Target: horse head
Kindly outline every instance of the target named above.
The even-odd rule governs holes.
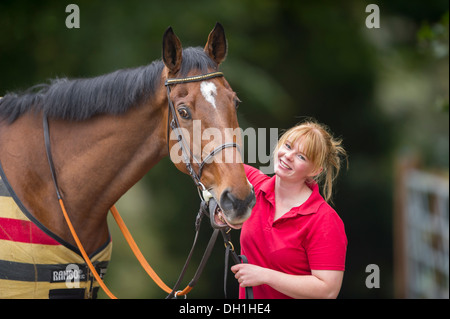
[[[163,37],[163,60],[165,67],[162,74],[166,81],[169,109],[168,114],[167,141],[171,160],[180,171],[191,175],[205,197],[213,197],[220,207],[213,218],[216,225],[240,228],[245,220],[249,218],[255,199],[253,188],[246,177],[239,150],[240,134],[236,111],[239,101],[237,96],[218,68],[227,56],[227,43],[223,27],[218,22],[209,35],[205,48],[188,48],[183,50],[180,41],[171,28],[167,29]]]

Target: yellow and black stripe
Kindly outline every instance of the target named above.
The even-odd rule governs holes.
[[[54,234],[33,217],[18,199],[7,180],[0,163],[0,299],[12,298],[96,298],[99,286],[91,274],[78,249]],[[102,278],[105,274],[112,253],[112,242],[109,240],[90,256],[91,260]]]

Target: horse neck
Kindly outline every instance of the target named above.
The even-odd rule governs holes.
[[[67,197],[76,196],[80,202],[91,201],[88,206],[92,209],[99,205],[108,208],[113,204],[153,166],[167,153],[165,142],[165,126],[161,116],[146,113],[144,108],[136,108],[122,116],[102,116],[80,124],[76,123],[69,125],[65,123],[55,123],[52,134],[54,142],[54,152],[55,162],[59,163],[58,174],[58,179],[61,188]],[[77,195],[73,195],[71,190],[76,191]]]
[[[106,241],[109,236],[106,221],[108,209],[167,153],[166,140],[166,121],[162,120],[167,114],[167,108],[155,99],[152,104],[132,108],[122,116],[103,115],[81,122],[71,122],[50,119],[50,139],[59,187],[68,212],[77,231],[88,252],[92,252]],[[45,226],[67,241],[74,243],[59,209],[44,149],[42,125],[42,118],[30,114],[26,118],[34,124],[27,127],[35,127],[34,135],[39,136],[27,149],[28,155],[20,157],[25,163],[16,163],[12,158],[4,165],[11,174],[10,182],[14,188],[18,190],[18,195],[32,214]],[[14,174],[12,166],[22,167],[22,171]]]

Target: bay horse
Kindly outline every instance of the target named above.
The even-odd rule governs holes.
[[[201,129],[215,128],[223,134],[225,144],[202,138],[199,146],[192,138],[185,139],[184,161],[173,162],[181,172],[191,174],[200,190],[213,196],[221,209],[214,222],[238,229],[249,216],[255,201],[254,192],[246,177],[242,163],[238,161],[211,161],[211,157],[237,156],[239,139],[226,132],[238,128],[236,110],[239,99],[218,68],[227,56],[227,42],[223,26],[218,23],[211,32],[203,49],[199,47],[182,48],[181,43],[170,26],[163,35],[162,59],[142,67],[120,70],[93,78],[81,79],[56,79],[47,84],[38,85],[20,93],[9,93],[0,99],[0,297],[58,297],[58,291],[67,290],[65,286],[38,286],[48,278],[44,274],[49,267],[53,282],[63,281],[68,274],[55,265],[74,263],[81,267],[83,262],[59,206],[51,170],[47,157],[42,118],[48,119],[50,130],[48,141],[50,145],[60,193],[73,225],[86,251],[103,273],[101,265],[109,261],[111,241],[107,223],[108,210],[156,164],[180,143],[181,135],[172,133],[180,128],[193,135],[195,120],[201,120]],[[58,254],[57,247],[71,251],[74,260],[61,261],[54,256],[47,260],[37,255],[46,244]],[[15,203],[14,213],[1,212]],[[17,269],[22,267],[33,273],[26,275]],[[106,257],[95,258],[104,253],[107,246],[109,251]],[[21,254],[25,255],[25,261],[14,259]],[[33,284],[19,289],[27,280]],[[25,228],[26,235],[17,234]],[[87,296],[83,289],[79,296]],[[6,246],[14,242],[19,246]],[[71,297],[64,293],[59,296]]]

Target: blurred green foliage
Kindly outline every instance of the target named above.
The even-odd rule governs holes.
[[[345,277],[340,298],[393,298],[392,275],[392,226],[393,162],[398,152],[414,152],[421,155],[426,165],[448,170],[448,1],[378,1],[381,18],[381,29],[367,29],[365,25],[367,1],[283,1],[261,0],[231,1],[227,0],[171,1],[49,1],[0,0],[0,95],[46,81],[55,77],[91,77],[118,69],[143,65],[160,58],[162,34],[171,25],[185,46],[203,46],[209,32],[218,20],[224,25],[229,44],[228,57],[222,68],[228,80],[243,102],[239,109],[240,127],[277,127],[280,132],[299,122],[305,116],[311,116],[328,125],[336,136],[342,137],[349,155],[350,169],[342,174],[338,181],[334,200],[336,209],[344,221],[349,242]],[[188,253],[194,233],[194,222],[199,203],[196,190],[190,178],[178,172],[166,157],[152,171],[119,202],[119,207],[143,252],[157,272],[167,284],[173,285]],[[150,280],[127,249],[116,227],[110,222],[115,246],[106,282],[120,298],[161,298],[165,296]],[[223,298],[223,245],[218,244],[197,287],[190,295],[194,298]],[[382,277],[380,289],[366,289],[365,284],[365,267],[372,263],[379,265]],[[69,29],[65,27],[66,5],[76,3],[80,9],[80,29]],[[210,227],[204,223],[199,248],[186,277],[192,276],[210,232]],[[237,297],[237,284],[229,275],[229,296]],[[240,232],[233,232],[234,244],[238,246]]]

